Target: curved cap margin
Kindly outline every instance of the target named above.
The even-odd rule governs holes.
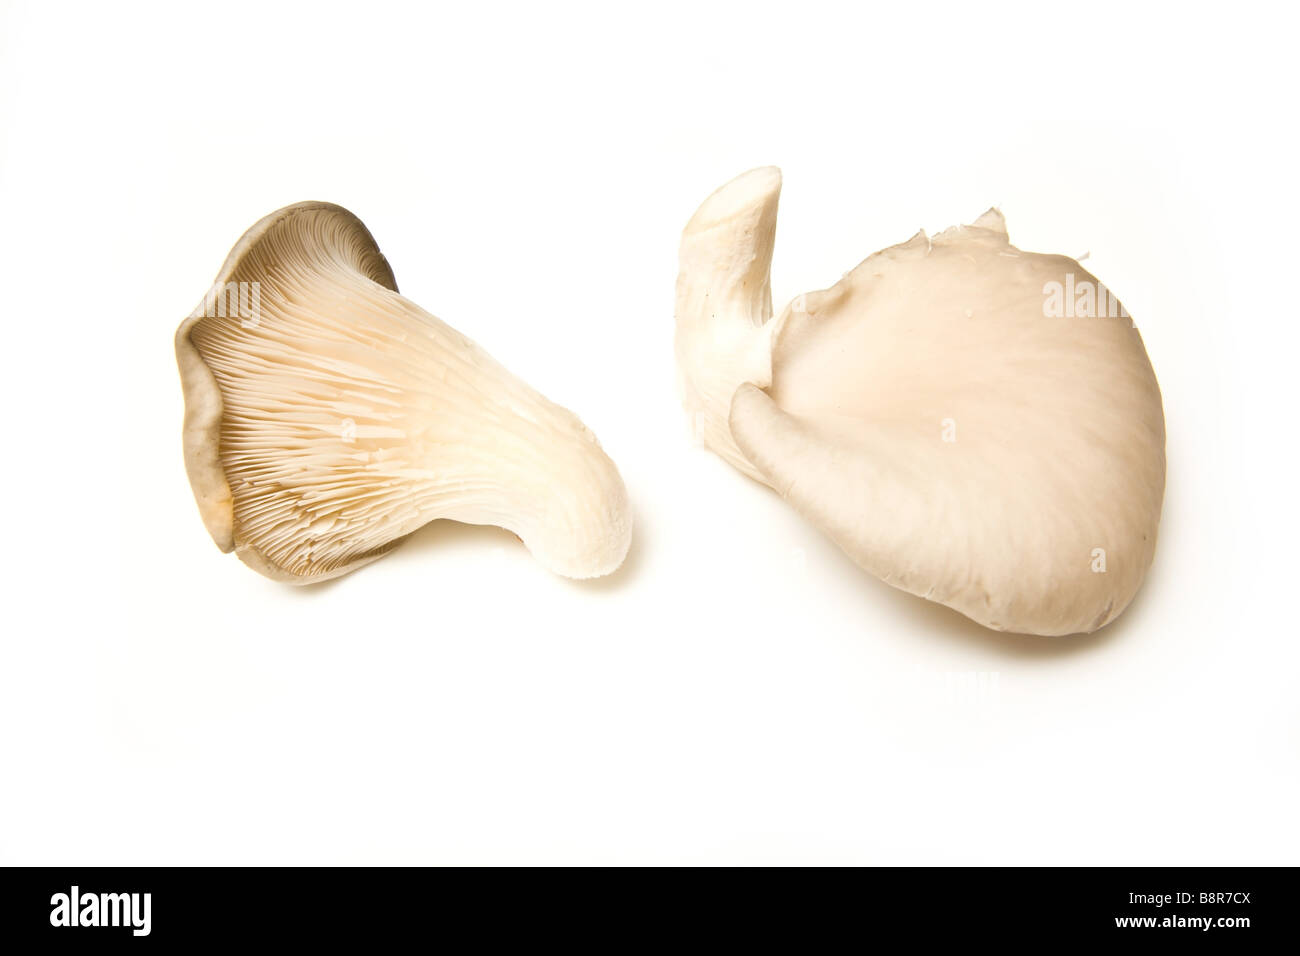
[[[192,331],[203,316],[205,298],[182,323],[175,334],[175,348],[185,403],[183,442],[186,469],[202,519],[213,540],[224,553],[236,547],[232,494],[220,461],[220,438],[223,402],[218,383],[191,339]],[[393,292],[398,292],[395,276],[373,237],[359,218],[341,206],[325,202],[309,201],[290,205],[268,215],[247,230],[231,250],[212,287],[224,286],[244,260],[273,228],[303,211],[324,210],[342,218],[375,255],[368,257],[369,278]]]

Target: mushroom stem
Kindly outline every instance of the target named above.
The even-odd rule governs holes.
[[[771,384],[771,300],[770,277],[781,177],[777,167],[762,167],[743,174],[717,190],[701,205],[684,230],[679,251],[679,274],[676,291],[676,351],[683,400],[697,438],[740,470],[761,482],[762,478],[733,442],[727,422],[732,398],[738,386],[747,382],[764,388]]]

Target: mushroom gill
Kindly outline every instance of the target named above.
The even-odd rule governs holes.
[[[1010,244],[1002,215],[993,209],[972,223],[929,238],[923,234],[869,257],[829,289],[797,297],[773,322],[768,285],[781,174],[771,167],[741,175],[705,201],[682,235],[676,316],[678,356],[686,402],[702,441],[745,473],[771,486],[865,569],[893,586],[951,607],[991,629],[1050,635],[1092,631],[1115,619],[1133,599],[1153,558],[1165,482],[1165,427],[1159,388],[1135,323],[1104,287],[1072,258],[1023,252]]]
[[[607,574],[620,565],[630,544],[631,516],[624,483],[594,436],[571,412],[545,399],[464,336],[399,294],[391,270],[366,228],[350,212],[329,203],[303,203],[281,209],[255,225],[236,245],[207,297],[177,331],[176,348],[186,400],[185,448],[188,473],[205,523],[217,544],[268,576],[298,584],[336,577],[380,556],[434,518],[500,526],[514,532],[544,566],[566,577],[583,578]]]

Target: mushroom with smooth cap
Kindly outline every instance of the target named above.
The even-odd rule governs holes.
[[[1116,618],[1133,599],[1153,558],[1165,482],[1165,426],[1160,391],[1138,331],[1127,313],[1096,279],[1071,258],[1023,252],[1011,245],[998,210],[929,239],[924,233],[869,257],[829,289],[796,298],[773,322],[769,280],[781,175],[769,166],[742,175],[707,198],[683,231],[676,301],[676,352],[685,406],[703,443],[749,476],[772,487],[862,567],[893,586],[955,609],[991,629],[1048,635],[1094,631]],[[1051,296],[1072,296],[1065,309],[1053,309]]]
[[[617,569],[629,549],[632,522],[626,489],[616,468],[587,427],[572,413],[541,396],[462,335],[399,294],[392,272],[366,227],[350,212],[330,203],[306,202],[284,208],[259,221],[237,242],[207,297],[177,331],[175,342],[185,399],[184,447],[187,470],[203,520],[215,542],[270,578],[303,584],[333,578],[376,559],[422,525],[439,518],[504,527],[516,534],[544,566],[564,576],[587,579]]]

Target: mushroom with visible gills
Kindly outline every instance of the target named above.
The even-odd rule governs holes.
[[[175,342],[185,400],[184,447],[187,469],[202,518],[215,542],[270,578],[297,584],[323,581],[346,573],[385,554],[406,536],[435,518],[498,526],[514,532],[544,566],[565,577],[586,578],[609,574],[621,564],[629,548],[632,520],[624,482],[590,430],[571,412],[547,400],[495,361],[473,342],[399,294],[391,269],[365,226],[351,212],[330,203],[306,202],[284,208],[258,222],[235,245],[208,296],[177,331]]]

